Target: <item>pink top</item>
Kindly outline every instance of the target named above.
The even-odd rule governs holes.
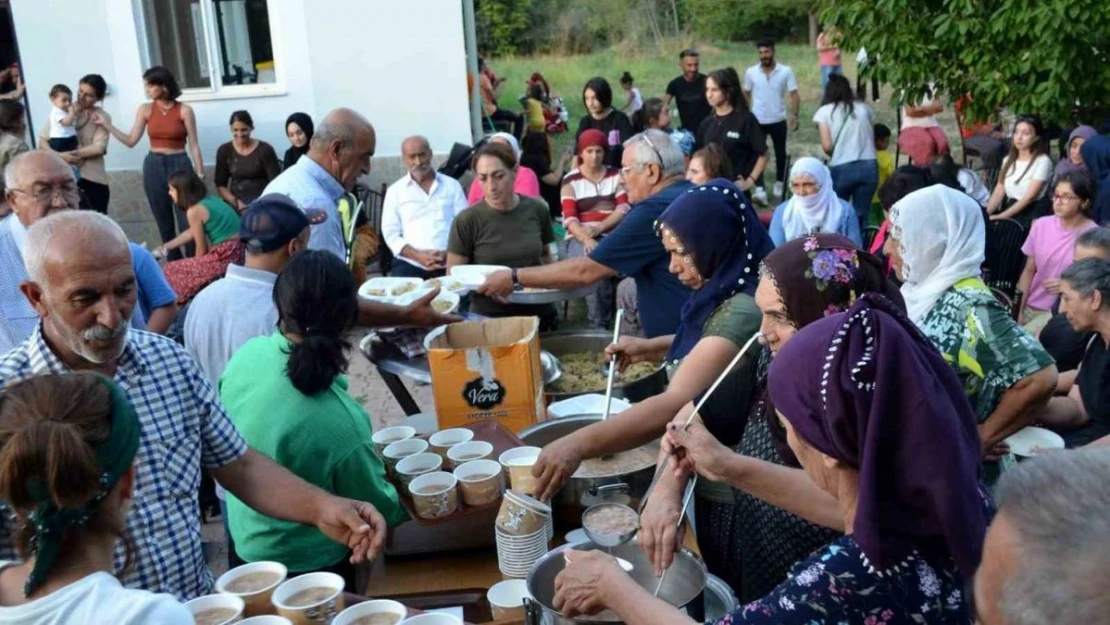
[[[835,47],[829,50],[819,51],[819,64],[822,66],[841,66],[840,53],[839,47]],[[828,45],[828,38],[825,33],[821,33],[817,39],[817,44],[818,48]]]
[[[1026,300],[1028,306],[1035,309],[1045,311],[1051,310],[1056,298],[1054,294],[1047,292],[1044,286],[1045,281],[1059,279],[1064,269],[1073,263],[1075,241],[1082,232],[1098,227],[1096,223],[1088,220],[1083,226],[1071,229],[1064,228],[1060,219],[1054,215],[1037,219],[1033,222],[1028,236],[1021,251],[1035,262],[1036,270]]]
[[[539,181],[535,171],[527,167],[520,165],[518,168],[514,185],[514,191],[519,195],[537,198],[541,198]],[[475,178],[469,190],[467,198],[469,205],[474,205],[484,197],[484,193],[477,178]]]

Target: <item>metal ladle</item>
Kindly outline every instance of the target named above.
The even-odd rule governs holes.
[[[617,547],[630,541],[639,529],[639,524],[629,531],[618,534],[609,534],[592,531],[587,521],[592,511],[604,508],[616,508],[625,510],[630,516],[638,518],[638,512],[623,504],[608,502],[593,505],[586,509],[582,516],[582,529],[590,540],[596,545],[607,548]]]
[[[612,394],[617,368],[617,354],[614,354],[610,360],[605,400],[605,407],[602,420],[607,420],[610,414],[612,398]],[[620,329],[625,310],[622,308],[616,312],[612,344],[618,344],[620,337]]]

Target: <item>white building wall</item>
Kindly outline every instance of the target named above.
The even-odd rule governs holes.
[[[379,157],[398,156],[402,138],[410,134],[425,134],[439,153],[448,151],[453,142],[471,143],[466,84],[465,47],[460,0],[270,0],[269,6],[279,90],[275,95],[240,97],[189,94],[181,98],[194,106],[206,169],[210,172],[217,147],[229,139],[227,124],[231,111],[248,109],[256,124],[255,136],[271,143],[280,155],[288,146],[283,126],[288,114],[304,110],[318,120],[331,108],[345,105],[366,114],[377,130]],[[36,132],[47,117],[50,104],[47,95],[52,84],[63,83],[76,90],[78,79],[86,73],[99,73],[108,81],[110,93],[103,105],[118,127],[128,131],[138,107],[145,100],[141,75],[145,68],[138,0],[12,0],[12,9]],[[138,170],[149,147],[146,138],[132,150],[113,140],[106,160],[109,171]]]

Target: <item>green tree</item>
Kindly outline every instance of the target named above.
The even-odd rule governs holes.
[[[864,46],[872,59],[878,58],[875,70],[880,79],[907,93],[907,100],[918,101],[933,80],[937,91],[952,101],[967,93],[972,98],[966,114],[975,119],[987,119],[1003,105],[1015,113],[1037,113],[1047,121],[1066,125],[1078,118],[1086,120],[1090,112],[1108,108],[1110,94],[1110,3],[1088,0],[819,0],[822,22],[836,24],[844,34],[843,48],[851,51]]]
[[[531,25],[532,0],[480,0],[475,7],[475,26],[480,50],[484,53],[500,56],[510,55],[518,51]]]

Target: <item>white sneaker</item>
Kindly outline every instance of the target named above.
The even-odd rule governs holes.
[[[774,190],[774,196],[776,200],[777,200],[783,197],[783,181],[776,181],[773,188]]]
[[[767,195],[765,189],[760,187],[756,187],[752,192],[752,201],[764,205],[768,205],[768,200]]]

